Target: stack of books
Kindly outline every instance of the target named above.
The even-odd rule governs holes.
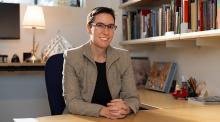
[[[211,104],[220,104],[220,96],[209,96],[207,97],[190,97],[188,98],[188,102],[198,104],[210,105]]]

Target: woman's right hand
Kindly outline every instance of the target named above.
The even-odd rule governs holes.
[[[111,119],[118,119],[123,118],[127,115],[126,114],[122,114],[120,113],[124,113],[122,109],[116,106],[109,106],[107,107],[103,107],[100,112],[100,116],[101,116]]]
[[[123,118],[127,116],[130,112],[131,111],[129,107],[124,100],[120,99],[116,99],[112,100],[109,104],[108,102],[107,107],[103,107],[100,112],[100,115],[106,117],[106,118],[115,119]]]

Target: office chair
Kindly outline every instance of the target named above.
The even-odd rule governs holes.
[[[63,59],[63,53],[59,53],[61,54],[56,54],[50,57],[47,61],[45,67],[45,77],[46,85],[48,96],[49,106],[50,104],[51,115],[59,115],[63,113],[65,106],[65,102],[62,93],[63,93],[62,86],[62,81]]]

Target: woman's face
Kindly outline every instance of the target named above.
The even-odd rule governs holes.
[[[88,26],[87,24],[87,29],[90,34],[90,39],[92,43],[93,44],[97,47],[105,49],[109,46],[113,38],[114,32],[116,28],[114,23],[114,19],[110,14],[104,13],[100,13],[95,16],[94,21],[91,25],[92,26]]]

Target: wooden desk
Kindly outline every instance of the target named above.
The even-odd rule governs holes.
[[[186,101],[182,100],[177,100],[173,99],[170,95],[152,91],[139,90],[141,101],[142,103],[150,105],[155,106],[160,109],[154,109],[141,111],[139,112],[135,115],[130,115],[124,119],[114,120],[103,118],[88,117],[86,116],[73,115],[67,114],[68,115],[48,116],[36,118],[33,118],[15,119],[15,122],[219,122],[220,120],[220,115],[219,117],[220,109],[220,105],[199,105],[191,104]]]
[[[126,119],[112,120],[104,118],[87,117],[85,116],[72,115],[68,114],[68,115],[48,116],[36,118],[35,118],[15,119],[15,122],[218,122],[220,121],[220,117],[219,115],[220,111],[220,107],[216,108],[216,106],[213,106],[209,107],[201,107],[190,109],[191,108],[182,109],[184,108],[178,109],[158,109],[142,111],[138,112],[137,115],[131,115],[125,118]]]

